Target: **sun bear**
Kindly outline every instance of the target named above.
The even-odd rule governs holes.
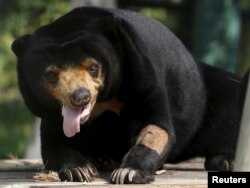
[[[17,67],[19,86],[26,105],[34,115],[41,117],[41,152],[44,165],[47,170],[53,170],[59,173],[61,180],[76,181],[93,181],[100,169],[108,168],[112,171],[109,181],[116,184],[148,183],[154,180],[154,173],[165,162],[176,162],[196,156],[202,156],[206,158],[205,166],[207,170],[232,170],[232,167],[238,132],[240,117],[237,99],[241,81],[234,75],[210,66],[196,62],[178,38],[166,27],[157,21],[142,15],[130,11],[89,7],[81,7],[75,9],[51,23],[38,29],[32,34],[28,34],[17,39],[12,43],[12,48],[18,59]]]

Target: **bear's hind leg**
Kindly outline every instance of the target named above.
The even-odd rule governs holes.
[[[212,157],[206,158],[205,165],[205,169],[208,171],[231,171],[233,170],[233,166],[234,162],[233,157],[230,155],[222,154],[220,155],[216,155]]]

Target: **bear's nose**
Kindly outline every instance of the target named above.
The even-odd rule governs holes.
[[[81,89],[78,89],[72,93],[70,97],[70,102],[71,100],[72,105],[77,106],[85,106],[90,102],[91,96],[90,91],[84,88],[79,88]]]

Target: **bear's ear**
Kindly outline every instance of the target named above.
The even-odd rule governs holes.
[[[18,38],[12,43],[11,48],[13,52],[14,52],[17,57],[20,57],[26,49],[28,45],[28,41],[30,37],[30,34],[29,34],[22,36]]]

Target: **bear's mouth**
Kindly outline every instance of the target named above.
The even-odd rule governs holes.
[[[91,102],[86,105],[87,106],[76,108],[63,104],[62,109],[63,123],[63,128],[64,134],[68,137],[73,137],[75,134],[80,132],[80,124],[81,124],[85,123],[88,119],[90,115],[92,108]]]

